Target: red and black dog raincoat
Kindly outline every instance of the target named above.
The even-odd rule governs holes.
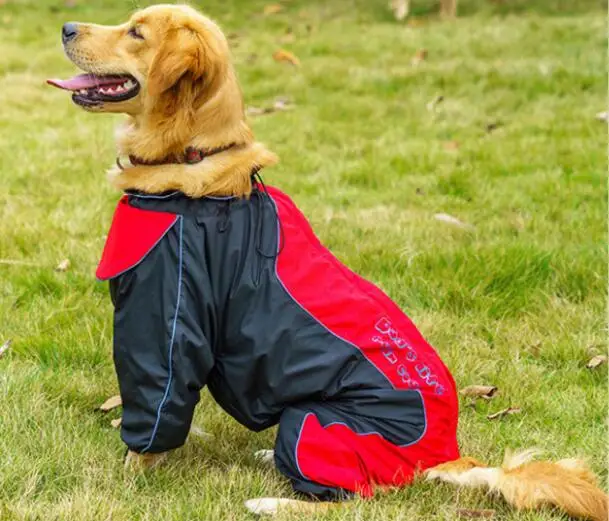
[[[345,267],[319,242],[304,216],[284,193],[257,184],[251,198],[189,198],[179,192],[156,195],[128,193],[120,200],[97,273],[98,279],[109,280],[114,307],[114,357],[124,409],[121,435],[128,448],[139,453],[168,451],[185,443],[201,389],[206,386],[218,404],[243,425],[256,432],[278,424],[275,455],[276,467],[291,480],[295,490],[324,499],[338,499],[354,493],[370,497],[375,486],[401,486],[411,481],[415,472],[459,457],[456,439],[458,403],[453,378],[439,357],[407,317],[383,292]]]

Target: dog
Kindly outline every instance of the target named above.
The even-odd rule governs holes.
[[[121,112],[129,116],[117,135],[119,156],[109,175],[112,183],[124,193],[118,204],[96,276],[109,281],[114,309],[114,359],[123,405],[121,436],[128,449],[125,463],[128,468],[152,468],[165,459],[168,451],[185,443],[200,390],[206,385],[217,402],[238,421],[255,432],[279,424],[275,450],[261,454],[290,480],[295,491],[321,501],[311,502],[277,498],[258,498],[245,503],[250,511],[274,513],[282,509],[316,513],[355,495],[370,497],[376,490],[407,485],[420,475],[464,485],[487,486],[502,493],[516,508],[537,508],[548,503],[585,518],[606,520],[606,496],[594,483],[592,474],[581,461],[527,462],[525,457],[511,458],[502,469],[489,469],[470,458],[461,458],[457,444],[458,401],[454,379],[439,357],[408,318],[381,290],[344,267],[317,239],[307,221],[287,195],[263,183],[258,171],[277,162],[276,156],[255,139],[245,119],[242,99],[226,40],[218,25],[192,8],[180,5],[158,5],[136,12],[128,22],[114,27],[67,22],[61,30],[65,54],[85,73],[68,80],[48,80],[51,85],[72,92],[73,103],[90,112]]]
[[[410,0],[390,0],[390,8],[393,12],[396,20],[401,21],[405,19],[408,15],[410,10]],[[453,18],[456,16],[457,8],[457,0],[441,0],[440,14],[444,17],[449,18]]]

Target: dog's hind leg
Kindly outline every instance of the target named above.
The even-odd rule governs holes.
[[[337,506],[337,503],[323,502],[314,502],[297,500],[285,498],[278,498],[267,497],[263,498],[248,499],[245,503],[246,508],[255,515],[274,515],[285,511],[293,513],[310,514],[324,512],[333,507]]]

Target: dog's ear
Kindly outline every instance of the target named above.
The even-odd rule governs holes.
[[[191,27],[181,27],[172,30],[167,34],[152,62],[147,83],[148,92],[152,97],[157,97],[169,91],[174,90],[183,82],[188,82],[190,91],[214,91],[221,82],[226,72],[227,56],[220,42],[210,34],[206,34],[203,29]]]

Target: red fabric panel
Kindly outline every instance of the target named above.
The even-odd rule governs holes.
[[[323,428],[314,414],[308,414],[304,421],[296,449],[296,459],[301,473],[305,478],[320,484],[335,488],[342,488],[346,490],[359,493],[365,497],[372,495],[372,490],[364,464],[360,460],[352,444],[352,440],[335,435],[327,429]]]
[[[129,205],[127,196],[123,196],[120,200],[116,209],[101,259],[96,272],[96,277],[101,280],[107,280],[115,277],[137,265],[154,247],[179,218],[176,214],[137,209]]]
[[[394,388],[419,390],[423,398],[427,421],[427,432],[416,445],[401,449],[401,456],[425,467],[459,458],[456,440],[456,432],[458,417],[458,403],[455,384],[450,373],[435,351],[425,340],[407,316],[376,286],[358,276],[338,261],[318,240],[306,219],[289,198],[277,189],[268,186],[267,191],[276,204],[283,231],[283,246],[277,260],[277,275],[290,295],[310,314],[329,331],[360,349],[366,358],[390,381]],[[414,448],[424,446],[425,452]]]
[[[409,484],[413,479],[417,470],[429,467],[404,455],[404,449],[393,445],[378,434],[358,434],[343,424],[332,424],[324,428],[314,414],[309,414],[304,421],[296,452],[299,468],[304,477],[319,484],[339,488],[358,493],[365,498],[374,495],[374,487],[397,487]]]

